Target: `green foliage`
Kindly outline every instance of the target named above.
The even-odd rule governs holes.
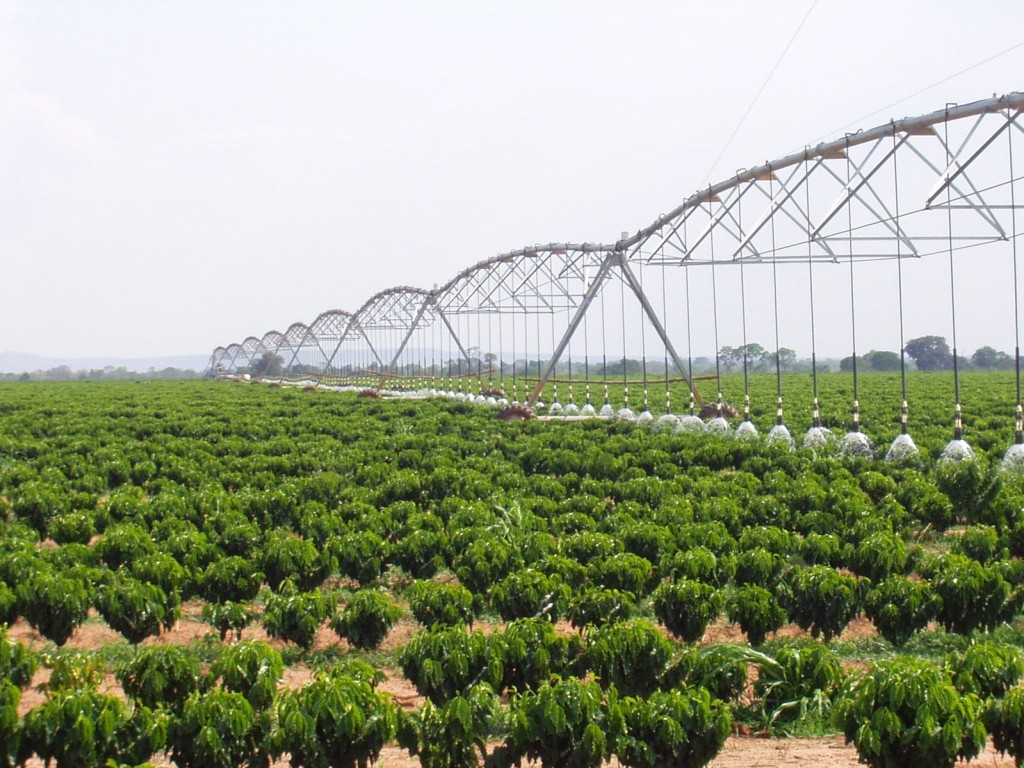
[[[876,531],[859,542],[853,550],[849,558],[849,566],[852,571],[875,582],[882,581],[890,576],[904,573],[908,562],[908,551],[903,539],[888,531]]]
[[[582,644],[577,634],[567,637],[557,633],[551,622],[535,617],[516,620],[509,623],[500,636],[500,642],[492,643],[492,653],[500,654],[504,670],[501,688],[519,690],[534,689],[554,675],[566,675],[573,671],[582,651]]]
[[[205,570],[201,580],[203,597],[210,602],[223,603],[234,602],[239,603],[254,600],[266,577],[250,560],[234,555],[214,560]]]
[[[332,537],[328,544],[328,548],[333,558],[337,561],[339,572],[343,575],[355,580],[361,585],[371,584],[380,577],[388,549],[386,543],[380,535],[372,531],[358,531],[337,537]]]
[[[998,570],[956,553],[936,556],[923,571],[934,593],[941,602],[936,617],[948,631],[966,634],[976,629],[989,629],[1010,618],[1014,611],[1010,587]]]
[[[421,529],[412,531],[393,546],[392,561],[416,579],[429,579],[445,566],[444,554],[447,541],[442,532]]]
[[[768,588],[775,584],[781,575],[785,564],[785,558],[781,555],[758,547],[742,551],[735,557],[736,567],[734,581],[739,586],[753,585]]]
[[[492,605],[504,621],[538,616],[542,616],[554,622],[564,609],[564,604],[570,591],[555,578],[530,568],[513,572],[492,587],[488,593]]]
[[[669,578],[698,581],[722,587],[732,580],[736,569],[735,558],[725,555],[717,555],[708,548],[701,546],[696,546],[689,549],[677,551],[662,562],[662,575]]]
[[[652,582],[653,567],[649,561],[632,553],[621,553],[606,557],[595,558],[589,563],[588,571],[591,582],[599,587],[621,591],[639,597],[647,594],[649,586]]]
[[[117,576],[109,582],[100,586],[97,593],[95,603],[100,614],[111,628],[123,636],[132,644],[138,644],[147,637],[159,634],[163,626],[171,627],[177,616],[177,600],[169,597],[160,587],[123,576]]]
[[[331,616],[332,608],[319,589],[308,592],[299,592],[297,587],[286,581],[278,593],[267,593],[262,620],[264,628],[271,637],[287,640],[306,650],[312,647],[321,625]]]
[[[625,728],[617,737],[613,749],[622,764],[631,768],[660,768],[664,766],[676,766],[680,768],[699,768],[708,764],[721,750],[731,729],[732,718],[728,706],[720,700],[713,700],[706,689],[684,687],[673,691],[657,691],[648,698],[625,698],[620,703]]]
[[[85,584],[78,579],[59,575],[49,572],[40,572],[18,586],[16,592],[19,613],[42,635],[59,646],[64,645],[74,631],[86,618],[90,604],[90,594]]]
[[[843,730],[848,743],[854,743],[861,761],[874,768],[951,768],[959,760],[969,760],[980,752],[986,742],[986,731],[981,719],[981,701],[973,694],[960,695],[945,670],[931,662],[904,657],[879,662],[870,669],[849,679],[840,692],[834,708],[834,720]]]
[[[180,768],[235,768],[242,765],[258,765],[267,761],[260,719],[256,717],[252,705],[238,692],[213,689],[209,691],[193,693],[184,704],[181,716],[173,721],[168,743],[171,760]]]
[[[605,692],[595,683],[587,683],[574,678],[543,683],[537,691],[527,691],[513,696],[509,703],[510,733],[503,748],[495,751],[510,763],[520,764],[523,759],[540,762],[541,768],[597,768],[610,757],[612,746],[621,727],[621,714],[614,691]]]
[[[501,713],[500,702],[491,687],[484,682],[470,687],[465,693],[454,696],[438,706],[429,700],[410,716],[399,732],[399,742],[413,756],[418,758],[423,768],[461,768],[488,763],[487,742]]]
[[[127,695],[140,705],[151,708],[164,707],[179,715],[186,700],[200,688],[201,670],[197,657],[183,648],[171,645],[141,646],[132,657],[117,668],[116,677]]]
[[[210,679],[219,680],[224,689],[242,695],[255,711],[264,710],[269,707],[277,690],[277,686],[283,673],[284,665],[280,653],[264,643],[257,641],[244,641],[223,648],[212,664],[210,670]]]
[[[583,629],[589,626],[599,626],[628,619],[635,612],[635,603],[633,595],[616,590],[601,588],[590,588],[580,594],[576,594],[571,598],[567,615],[573,627]]]
[[[752,646],[761,646],[768,634],[776,631],[786,622],[788,615],[786,611],[779,603],[775,596],[765,588],[754,585],[747,585],[736,589],[729,597],[726,604],[727,614],[730,620],[738,624]]]
[[[375,649],[382,643],[391,629],[402,615],[402,609],[397,605],[381,590],[365,589],[357,592],[343,610],[331,622],[331,627],[337,634],[351,643],[354,647],[365,650]]]
[[[1017,685],[1024,676],[1024,656],[1019,648],[990,641],[973,642],[961,653],[953,653],[946,655],[945,664],[951,674],[955,687],[962,693],[973,693],[982,699],[1001,698],[1010,689]]]
[[[940,604],[927,583],[912,580],[904,576],[896,575],[890,577],[877,586],[868,591],[864,603],[864,611],[883,637],[897,647],[902,647],[909,639],[914,632],[924,629],[937,614]]]
[[[431,627],[436,625],[451,626],[466,625],[472,622],[472,594],[459,584],[423,580],[414,582],[406,591],[405,595],[409,603],[410,612],[417,621],[426,627]]]
[[[162,749],[167,741],[167,719],[143,708],[132,712],[121,700],[88,687],[80,690],[63,690],[55,692],[44,703],[25,714],[19,762],[34,753],[48,764],[52,760],[64,768],[94,768],[110,760],[135,764],[148,760],[153,753]]]
[[[95,551],[109,568],[114,569],[128,565],[146,555],[151,554],[156,551],[156,546],[148,532],[135,523],[123,522],[106,529],[103,534],[94,545]]]
[[[754,690],[766,721],[770,726],[794,720],[815,709],[827,718],[833,699],[845,677],[839,658],[821,642],[805,640],[789,642],[774,653],[774,663],[760,664]]]
[[[478,683],[487,683],[494,690],[499,690],[505,673],[500,653],[492,653],[492,646],[497,640],[478,631],[470,633],[465,627],[439,628],[419,632],[402,650],[399,661],[404,675],[416,687],[419,693],[439,706]]]
[[[688,643],[696,643],[703,637],[708,625],[715,621],[722,610],[724,603],[722,593],[710,585],[696,581],[682,580],[675,582],[665,582],[656,589],[652,596],[652,604],[656,616],[672,634]]]
[[[841,632],[860,610],[859,587],[856,579],[826,566],[811,566],[791,570],[786,578],[790,593],[787,599],[787,607],[790,618],[803,629],[810,630],[814,638],[823,637],[826,642]]]
[[[982,717],[983,722],[990,735],[997,750],[1014,758],[1015,765],[1020,766],[1024,761],[1024,687],[1016,686],[1007,692],[1003,698],[990,700],[986,702]]]
[[[655,625],[645,619],[635,619],[605,625],[597,628],[588,636],[584,656],[584,664],[599,680],[604,687],[613,686],[622,694],[628,696],[645,696],[656,690],[672,655],[672,644],[661,634]]]
[[[309,592],[320,586],[333,569],[329,556],[324,558],[313,544],[293,533],[280,529],[276,529],[268,533],[259,557],[260,566],[266,577],[267,584],[274,590],[278,590],[285,580],[291,581],[303,592]]]
[[[289,753],[292,766],[311,768],[363,768],[376,762],[382,749],[397,733],[401,711],[391,697],[376,690],[376,680],[372,677],[353,673],[345,667],[318,672],[312,682],[296,690],[283,692],[275,704],[276,727],[273,739],[276,751]]]
[[[236,641],[241,640],[242,631],[252,622],[253,615],[247,604],[242,602],[227,602],[225,603],[205,603],[202,609],[202,620],[212,626],[219,632],[221,641],[225,640],[229,632],[235,632]]]

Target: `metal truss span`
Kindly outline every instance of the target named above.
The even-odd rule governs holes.
[[[567,367],[569,381],[581,366],[606,381],[615,364],[638,351],[646,358],[655,357],[665,372],[690,383],[690,275],[710,274],[717,291],[737,273],[741,293],[745,267],[802,263],[809,269],[848,263],[851,295],[854,264],[888,260],[919,260],[938,254],[974,256],[997,244],[1016,241],[1017,182],[1024,163],[1024,93],[1014,93],[879,125],[754,166],[697,192],[649,225],[612,243],[553,243],[518,249],[478,262],[431,290],[402,286],[379,292],[353,313],[335,308],[311,321],[213,350],[210,366],[214,372],[237,373],[250,370],[265,353],[283,358],[284,376],[329,377],[356,384],[435,387],[489,389],[512,375],[514,400],[521,385],[524,400],[535,404],[549,382],[556,382]],[[679,318],[681,281],[685,280],[687,319]],[[744,294],[742,334],[746,345],[748,294]],[[686,349],[677,346],[685,333]]]

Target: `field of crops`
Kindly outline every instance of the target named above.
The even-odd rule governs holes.
[[[952,380],[936,373],[910,376],[912,432],[924,454],[919,465],[909,467],[701,434],[653,434],[626,422],[500,422],[493,409],[447,400],[378,400],[342,393],[216,382],[0,385],[0,763],[42,759],[66,766],[139,765],[148,761],[181,766],[363,766],[399,751],[426,768],[537,763],[546,766],[702,766],[713,760],[729,739],[844,736],[863,761],[874,766],[946,766],[996,748],[1019,760],[1024,744],[1024,478],[999,471],[999,458],[1013,440],[1013,374],[971,373],[962,377],[967,439],[979,452],[977,461],[944,465],[934,460],[952,435]],[[865,429],[883,448],[899,431],[899,378],[872,373],[859,382]],[[849,419],[850,378],[821,376],[823,416],[841,435]],[[785,377],[788,422],[797,437],[809,424],[810,377]],[[774,377],[753,377],[755,419],[763,434],[774,422]],[[741,400],[742,378],[725,383],[727,398]]]

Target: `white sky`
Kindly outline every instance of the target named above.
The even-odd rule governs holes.
[[[929,86],[1024,41],[1024,3],[1017,0],[820,1],[719,163],[712,165],[811,4],[809,0],[774,2],[437,1],[433,2],[188,2],[0,0],[0,348],[53,356],[143,356],[200,353],[337,308],[355,310],[373,293],[398,284],[431,288],[475,261],[528,244],[555,241],[614,241],[623,230],[634,232],[711,180],[848,131],[1024,88],[1024,45],[934,87]],[[960,319],[968,354],[997,320],[968,308]],[[948,335],[945,325],[924,320],[909,329]]]

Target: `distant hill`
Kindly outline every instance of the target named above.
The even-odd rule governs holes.
[[[87,370],[101,370],[108,367],[123,368],[133,372],[145,373],[152,369],[159,371],[168,368],[176,368],[186,370],[204,371],[209,363],[210,355],[184,355],[134,358],[98,357],[82,358],[60,357],[46,357],[32,354],[16,352],[0,352],[0,373],[19,373],[53,369],[64,365],[74,371]]]

